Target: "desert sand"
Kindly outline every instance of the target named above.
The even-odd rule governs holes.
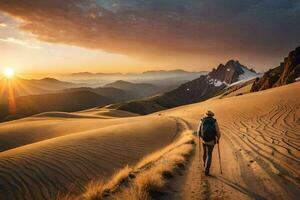
[[[173,188],[169,194],[165,199],[295,199],[299,198],[300,192],[299,174],[300,154],[300,97],[299,93],[300,89],[300,83],[295,83],[290,85],[269,90],[257,93],[253,93],[241,96],[222,99],[209,100],[205,102],[186,106],[159,113],[162,115],[168,115],[183,118],[189,122],[196,130],[197,123],[206,110],[213,110],[219,122],[222,134],[222,138],[220,143],[223,172],[222,176],[220,173],[218,156],[216,146],[214,150],[213,163],[211,173],[212,177],[205,177],[203,172],[202,149],[198,147],[191,163],[184,177],[178,179],[171,184]]]
[[[174,118],[152,116],[146,117],[134,117],[130,114],[117,111],[100,110],[96,109],[75,114],[53,113],[48,113],[25,119],[7,123],[1,124],[0,138],[2,151],[0,155],[0,199],[55,199],[59,193],[79,192],[84,188],[87,183],[93,179],[109,177],[115,171],[129,164],[133,164],[146,155],[167,145],[178,135],[177,122]],[[117,118],[111,116],[122,116]],[[127,118],[123,116],[127,114]]]
[[[45,113],[33,117],[6,123],[0,124],[0,144],[1,148],[0,159],[0,199],[54,199],[58,193],[80,193],[91,180],[109,178],[113,172],[127,165],[134,165],[143,157],[170,144],[180,133],[181,118],[185,121],[192,130],[196,130],[199,120],[208,109],[214,111],[219,122],[222,133],[221,146],[223,173],[220,175],[216,148],[210,177],[203,177],[203,163],[198,160],[202,150],[197,147],[190,162],[183,175],[170,180],[164,199],[297,199],[300,194],[299,178],[300,150],[300,102],[300,83],[295,83],[290,85],[255,93],[240,96],[209,100],[204,102],[180,107],[145,116],[137,116],[130,113],[105,109],[95,109],[74,113]]]

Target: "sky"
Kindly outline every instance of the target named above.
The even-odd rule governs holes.
[[[63,74],[86,71],[95,72],[119,72],[126,73],[150,70],[166,70],[179,68],[191,71],[197,71],[208,70],[230,59],[237,59],[243,64],[260,71],[264,71],[272,67],[276,67],[291,50],[300,45],[300,0],[151,0],[25,0],[0,0],[0,68],[13,67],[18,73],[34,76],[43,76],[49,74]]]

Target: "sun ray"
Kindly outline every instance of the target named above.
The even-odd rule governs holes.
[[[1,95],[0,93],[1,102],[7,105],[8,112],[11,114],[15,114],[16,112],[16,94],[15,81],[14,77],[15,75],[15,71],[13,68],[9,67],[8,67],[3,70],[3,76],[1,79]]]
[[[15,74],[15,70],[13,68],[9,67],[7,68],[5,68],[3,72],[5,77],[8,79],[9,79],[13,78]]]

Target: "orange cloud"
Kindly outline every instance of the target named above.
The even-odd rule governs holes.
[[[36,49],[40,49],[41,47],[31,44],[30,42],[19,39],[14,38],[10,37],[8,38],[0,38],[1,43],[2,42],[5,42],[19,45],[29,48]]]
[[[285,0],[273,1],[272,5],[266,0],[241,1],[237,0],[226,1],[220,0],[166,0],[162,1],[154,0],[143,1],[133,0],[120,1],[112,0],[68,0],[64,1],[58,0],[29,0],[25,1],[13,0],[7,0],[0,3],[0,10],[24,20],[20,28],[33,34],[40,40],[55,43],[61,43],[96,49],[102,49],[106,51],[136,56],[149,59],[174,59],[174,56],[183,57],[200,56],[212,56],[216,59],[222,56],[247,54],[254,59],[256,55],[265,56],[274,56],[285,53],[300,43],[300,25],[298,21],[300,14],[299,3]]]

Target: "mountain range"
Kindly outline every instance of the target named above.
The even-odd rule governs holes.
[[[14,101],[15,105],[10,104],[8,103],[0,104],[0,121],[5,121],[17,119],[48,111],[57,111],[72,112],[82,110],[99,106],[105,106],[114,102],[110,99],[90,91],[76,91],[72,92],[64,92],[49,94],[23,96],[15,98]]]
[[[140,73],[129,73],[125,74],[119,73],[98,73],[84,72],[74,73],[67,76],[62,77],[62,79],[67,80],[71,82],[78,83],[84,83],[88,84],[92,87],[101,87],[112,82],[120,80],[129,82],[134,83],[146,83],[158,86],[163,87],[165,91],[171,90],[188,81],[196,78],[204,74],[208,73],[203,71],[197,72],[190,72],[179,69],[177,70],[159,70],[147,71]]]
[[[177,76],[193,74],[196,74],[203,73],[202,71],[200,72],[191,72],[180,69],[175,69],[177,70],[151,70],[140,73],[123,73],[125,74],[119,73],[99,73],[85,72],[81,72],[69,74],[69,76],[74,77],[90,77],[95,76],[93,77],[110,76],[141,76],[158,75]]]
[[[147,114],[158,111],[183,105],[203,101],[218,95],[222,98],[232,96],[232,94],[239,95],[246,93],[268,89],[292,83],[300,79],[300,47],[297,47],[295,50],[291,51],[281,64],[278,67],[271,69],[262,75],[255,72],[255,70],[247,68],[247,67],[239,63],[239,61],[229,60],[225,65],[221,64],[206,75],[202,75],[198,78],[180,85],[179,87],[163,94],[144,99],[118,104],[112,105],[109,107],[116,109],[123,110],[140,114]]]
[[[80,85],[81,84],[76,84],[69,82],[61,81],[53,78],[33,79],[24,79],[19,77],[15,77],[12,81],[8,81],[5,79],[1,79],[0,82],[0,91],[4,91],[8,88],[7,87],[9,83],[14,90],[14,95],[16,96],[20,96],[33,95],[51,93],[68,88],[79,87]],[[5,96],[1,96],[0,98],[3,99],[4,97]],[[1,94],[4,95],[5,91]]]
[[[234,83],[240,81],[245,81],[258,76],[258,75],[253,69],[249,69],[245,66],[241,65],[238,61],[230,60],[225,64],[221,64],[216,68],[206,75],[202,75],[198,78],[180,85],[179,87],[163,94],[148,98],[114,105],[111,105],[110,108],[113,108],[132,112],[140,114],[147,114],[153,112],[178,106],[197,102],[206,100],[219,94],[223,92],[225,88]]]
[[[61,81],[51,78],[47,78],[39,80],[31,80],[21,79],[17,78],[13,83],[9,83],[15,85],[11,87],[8,86],[8,82],[3,80],[1,96],[0,107],[0,121],[4,121],[22,118],[43,112],[52,111],[61,111],[72,112],[95,107],[124,102],[131,100],[142,98],[153,95],[162,90],[161,88],[150,84],[134,83],[123,81],[118,81],[108,84],[103,87],[94,88],[88,87],[77,87],[81,85]],[[16,88],[12,91],[14,94],[14,99],[10,99],[7,88]],[[10,108],[12,103],[14,108]]]
[[[142,98],[146,97],[151,96],[162,91],[163,89],[163,88],[156,86],[152,84],[142,83],[132,83],[127,81],[119,80],[112,83],[108,84],[105,85],[105,87],[117,88],[118,89],[123,90],[129,93],[138,98]]]
[[[47,78],[36,80],[29,80],[16,78],[12,84],[4,80],[0,80],[1,97],[0,102],[0,121],[22,118],[28,116],[49,111],[66,111],[70,112],[97,107],[107,106],[109,108],[127,111],[139,114],[148,114],[153,112],[206,100],[219,95],[223,98],[267,89],[295,82],[299,79],[300,73],[300,47],[298,47],[287,56],[279,66],[268,71],[262,75],[249,68],[235,60],[229,60],[226,64],[221,64],[208,73],[202,73],[196,78],[177,86],[131,82],[122,80],[118,80],[99,87],[86,87],[85,84],[77,84],[70,82],[62,81],[52,78]],[[175,70],[171,71],[152,71],[144,72],[142,76],[154,77],[157,73],[161,79],[161,74],[166,74],[170,77],[164,81],[171,81],[170,76],[175,77],[175,74],[189,74],[197,75],[192,72],[188,72],[181,70]],[[14,113],[9,109],[8,92],[5,88],[13,88],[15,108]],[[8,85],[13,84],[13,86]]]

